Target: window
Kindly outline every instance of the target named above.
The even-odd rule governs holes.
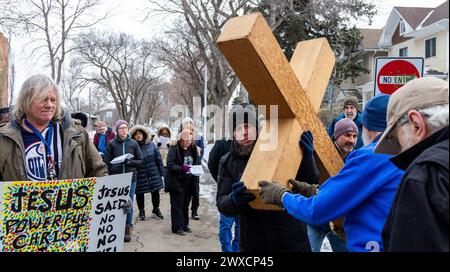
[[[408,56],[408,47],[403,47],[405,48],[400,48],[399,51],[399,55],[400,57],[404,56]]]
[[[403,35],[405,33],[406,29],[406,28],[405,24],[403,20],[400,20],[400,35]]]
[[[433,38],[425,40],[425,57],[428,58],[436,56],[436,37]]]

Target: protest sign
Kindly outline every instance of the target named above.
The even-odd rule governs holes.
[[[96,251],[123,251],[123,239],[126,217],[121,208],[128,201],[131,179],[131,173],[127,174],[95,178],[38,182],[32,181],[26,181],[4,182],[0,183],[0,251],[5,252],[73,252]]]

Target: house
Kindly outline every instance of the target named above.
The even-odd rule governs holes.
[[[424,76],[433,76],[448,80],[449,58],[449,10],[448,1],[446,1],[435,8],[407,7],[394,7],[388,19],[383,32],[378,43],[378,47],[389,50],[389,56],[398,57],[424,57]]]
[[[374,88],[373,84],[374,72],[374,67],[377,57],[387,56],[390,50],[381,48],[378,45],[379,40],[383,32],[383,29],[359,29],[362,36],[361,46],[358,51],[354,52],[354,54],[360,55],[359,64],[370,72],[369,73],[365,73],[355,78],[349,79],[342,82],[341,87],[342,92],[338,96],[337,100],[343,101],[347,96],[356,96],[363,105],[372,98]]]
[[[97,115],[97,120],[100,120],[106,122],[107,125],[111,127],[114,127],[115,121],[119,119],[119,115],[116,109],[104,109],[106,110],[102,110],[95,112],[96,117]]]
[[[361,65],[371,72],[368,74],[364,74],[358,77],[344,81],[341,85],[342,93],[337,97],[342,99],[349,94],[355,94],[361,98],[363,105],[374,96],[374,80],[375,62],[376,58],[381,56],[400,57],[420,57],[424,58],[424,76],[433,76],[448,80],[449,56],[449,34],[448,19],[449,15],[448,6],[448,0],[434,8],[412,7],[395,7],[393,8],[383,29],[360,29],[363,38],[362,43],[362,47],[358,53],[361,53]]]

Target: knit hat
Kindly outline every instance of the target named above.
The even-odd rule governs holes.
[[[359,133],[358,128],[354,122],[354,121],[349,118],[344,118],[340,120],[335,124],[334,132],[333,137],[334,141],[335,140],[340,136],[348,132],[354,132],[357,134]]]
[[[115,123],[115,130],[118,131],[118,130],[120,126],[120,125],[124,124],[128,125],[126,126],[129,127],[129,123],[127,121],[123,120],[117,120]]]
[[[351,105],[355,106],[355,107],[359,113],[360,111],[360,110],[357,98],[355,96],[351,96],[347,98],[344,100],[343,109],[344,107],[344,110],[347,105]]]
[[[393,93],[389,101],[387,117],[388,126],[379,141],[374,151],[375,153],[396,154],[401,153],[401,146],[395,138],[390,137],[396,126],[397,122],[411,110],[418,110],[441,105],[449,105],[449,94],[448,83],[444,80],[433,77],[423,77],[412,80]]]
[[[366,105],[363,113],[362,122],[363,124],[368,130],[378,132],[383,132],[386,128],[387,124],[386,119],[387,111],[387,107],[389,100],[390,96],[383,94],[384,95],[379,95],[371,99]]]
[[[254,106],[250,104],[243,103],[243,104],[232,106],[234,107],[230,110],[229,117],[229,127],[231,134],[232,135],[234,131],[239,125],[244,124],[251,124],[257,128],[258,130],[256,110]]]

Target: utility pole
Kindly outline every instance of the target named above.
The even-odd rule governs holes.
[[[207,133],[207,112],[208,114],[207,107],[207,90],[208,74],[208,70],[207,65],[205,65],[204,84],[204,103],[203,122],[203,133],[204,145],[206,146],[208,142]]]

